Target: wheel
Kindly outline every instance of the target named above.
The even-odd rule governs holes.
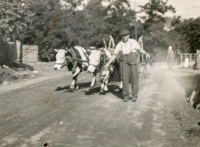
[[[153,68],[154,68],[154,64],[152,60],[149,62],[149,65]]]
[[[145,78],[148,78],[149,76],[146,65],[145,63],[143,70],[143,73]]]
[[[141,65],[138,64],[138,74],[142,73],[141,72]]]

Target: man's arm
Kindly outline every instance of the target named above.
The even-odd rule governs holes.
[[[117,55],[118,54],[113,54],[107,64],[109,65],[116,59]]]
[[[144,54],[148,57],[150,57],[150,56],[143,48],[143,41],[142,40],[143,36],[141,36],[138,41],[139,42],[135,41],[135,43],[136,47],[140,53]]]
[[[116,59],[117,55],[118,54],[113,54],[109,61],[108,62],[105,66],[104,68],[108,68],[112,62]]]
[[[146,58],[150,58],[150,56],[144,49],[140,48],[139,51],[141,53],[147,56],[146,57]]]
[[[143,49],[141,48],[140,47],[139,52],[143,54],[147,54],[147,52]]]
[[[108,68],[110,64],[114,61],[119,53],[121,48],[120,49],[120,44],[118,43],[115,49],[113,54],[108,62],[105,66],[104,68]]]

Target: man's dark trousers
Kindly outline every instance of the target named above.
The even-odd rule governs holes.
[[[127,55],[123,55],[122,68],[122,72],[123,88],[123,93],[124,99],[129,99],[129,95],[133,95],[131,96],[136,97],[138,96],[139,84],[138,66],[137,61],[137,54],[133,52],[132,52]],[[131,83],[131,88],[132,92],[129,92],[129,80]]]

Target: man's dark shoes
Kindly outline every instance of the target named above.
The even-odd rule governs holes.
[[[123,100],[124,102],[128,102],[129,100],[129,98],[124,98]]]
[[[136,102],[137,100],[137,96],[133,96],[135,97],[132,97],[132,102]]]
[[[132,97],[134,96],[127,98],[127,97],[123,99],[124,102],[128,102],[130,99],[132,102],[136,102],[137,100],[137,96]]]
[[[132,102],[136,102],[137,100],[137,98],[132,98]]]

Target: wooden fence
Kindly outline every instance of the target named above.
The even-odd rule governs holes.
[[[22,48],[22,62],[38,62],[38,46],[36,45],[23,45]]]
[[[16,48],[16,44],[13,42],[0,42],[0,65],[5,65],[3,64],[7,65],[11,65],[17,60],[18,56],[18,54]]]
[[[185,61],[186,57],[187,59],[188,57],[189,61],[195,61],[196,59],[196,53],[183,53],[183,55],[182,53],[180,57],[181,63]]]
[[[21,42],[17,40],[15,41],[17,42],[0,42],[0,65],[11,65],[15,62],[38,62],[38,46],[36,45],[21,45]]]

